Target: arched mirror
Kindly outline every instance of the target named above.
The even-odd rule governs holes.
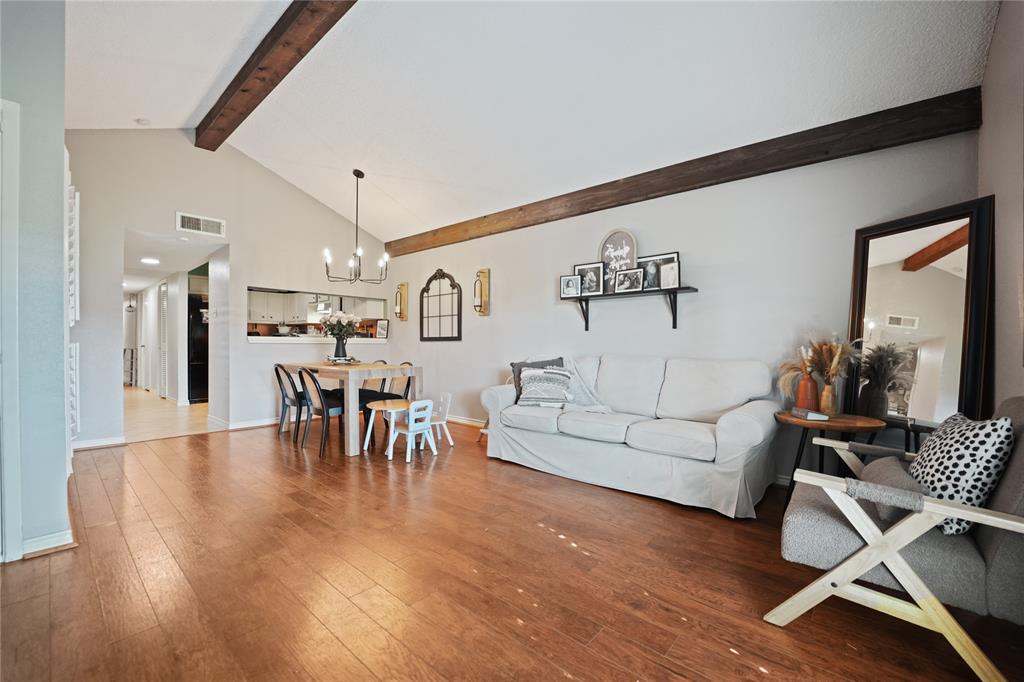
[[[974,420],[991,416],[993,394],[992,367],[993,197],[987,197],[856,231],[856,237],[849,338],[862,339],[864,352],[874,354],[875,363],[854,370],[847,387],[846,404],[870,416],[908,418],[924,424],[938,423],[958,410]],[[875,401],[866,400],[865,391],[878,395]],[[870,385],[878,374],[884,374],[878,386]]]
[[[460,341],[462,325],[462,292],[461,287],[450,274],[438,269],[427,281],[420,293],[420,341]]]

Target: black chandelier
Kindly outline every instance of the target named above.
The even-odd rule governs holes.
[[[348,276],[339,276],[331,274],[332,257],[329,248],[324,249],[325,268],[328,281],[332,282],[349,283],[362,282],[372,284],[380,284],[387,279],[389,257],[386,250],[378,261],[379,274],[378,278],[363,278],[362,273],[362,266],[361,261],[363,254],[363,249],[359,245],[359,181],[366,176],[361,170],[355,168],[352,172],[356,179],[355,210],[355,248],[348,262]]]

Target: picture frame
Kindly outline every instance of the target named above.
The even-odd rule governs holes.
[[[581,289],[582,279],[580,275],[562,275],[560,278],[560,299],[572,299],[581,297]]]
[[[661,254],[641,257],[637,258],[637,267],[644,268],[644,290],[652,290],[674,287],[662,287],[660,280],[660,268],[664,264],[673,262],[679,264],[679,252],[670,252]],[[678,267],[676,271],[678,281]]]
[[[614,291],[615,274],[618,270],[635,268],[637,264],[637,249],[635,236],[629,231],[625,229],[616,229],[606,235],[600,246],[599,257],[604,264],[605,291]]]
[[[387,339],[389,330],[389,319],[378,319],[376,325],[375,338],[382,339]]]
[[[644,270],[640,268],[619,269],[615,274],[615,288],[614,293],[625,293],[638,292],[643,290],[644,276]]]
[[[679,261],[662,263],[659,267],[659,289],[676,289],[680,287]]]
[[[580,296],[582,297],[600,295],[605,294],[605,282],[604,261],[574,265],[574,274],[581,277]]]

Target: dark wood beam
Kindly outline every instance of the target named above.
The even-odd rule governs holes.
[[[669,195],[775,172],[976,129],[981,125],[981,89],[976,87],[752,144],[583,189],[388,242],[385,247],[390,255],[398,256]]]
[[[197,127],[195,133],[195,146],[214,152],[320,40],[355,4],[355,0],[294,0],[257,47]]]
[[[940,259],[967,245],[969,240],[970,224],[966,223],[953,232],[941,238],[908,257],[903,261],[902,271],[914,272],[918,271]]]

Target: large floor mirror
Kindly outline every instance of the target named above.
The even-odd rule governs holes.
[[[992,357],[993,197],[987,197],[858,230],[856,235],[849,337],[862,340],[864,353],[877,352],[877,359],[894,358],[896,366],[878,382],[887,384],[874,402],[868,398],[877,394],[877,386],[868,386],[872,371],[855,370],[846,386],[845,404],[853,411],[887,417],[906,417],[925,424],[936,423],[958,411],[974,419],[989,417],[992,409]]]

